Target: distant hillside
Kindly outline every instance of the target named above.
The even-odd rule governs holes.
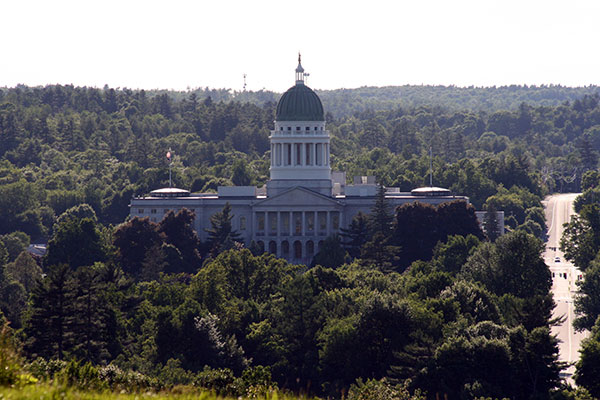
[[[405,107],[414,107],[423,105],[434,106],[439,106],[453,110],[466,110],[493,112],[500,110],[516,110],[520,104],[524,102],[534,106],[554,106],[581,98],[585,95],[597,94],[600,90],[599,86],[592,86],[572,88],[561,86],[519,86],[515,85],[498,87],[473,87],[437,86],[420,86],[406,85],[404,86],[372,87],[365,87],[354,89],[340,89],[328,91],[317,91],[323,102],[326,109],[337,117],[371,109],[372,110],[392,109],[398,106]]]
[[[327,112],[338,118],[369,110],[388,110],[398,107],[412,108],[423,105],[438,106],[451,110],[468,110],[490,112],[501,110],[515,110],[523,102],[533,106],[554,106],[581,98],[585,95],[599,94],[600,86],[573,87],[555,86],[524,86],[516,85],[496,87],[474,87],[403,85],[405,86],[364,87],[353,89],[317,90]],[[241,102],[249,102],[260,105],[270,102],[276,103],[282,94],[270,91],[246,92],[235,92],[224,89],[206,89],[192,91],[200,98],[210,97],[214,101],[230,101],[234,99]],[[190,94],[186,92],[166,92],[178,99]]]
[[[600,94],[600,87],[595,85],[583,87],[568,87],[557,85],[527,86],[515,85],[495,87],[467,87],[445,86],[406,85],[402,86],[366,87],[352,89],[316,90],[322,101],[326,111],[336,118],[340,118],[368,111],[391,110],[398,107],[411,108],[422,106],[434,107],[438,106],[450,111],[464,110],[481,111],[490,113],[501,110],[516,110],[521,103],[526,103],[532,106],[554,106],[580,99],[587,95]],[[199,88],[188,91],[156,90],[145,90],[146,95],[152,97],[166,94],[176,101],[184,101],[195,95],[198,101],[210,97],[213,102],[229,102],[234,100],[243,103],[248,102],[262,107],[269,103],[276,104],[282,94],[266,90],[241,92],[223,89]],[[19,86],[24,91],[39,89],[25,86]],[[8,89],[0,87],[0,99]],[[137,92],[137,90],[122,89],[129,92]]]

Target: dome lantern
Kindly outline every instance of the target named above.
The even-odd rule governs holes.
[[[283,94],[278,103],[276,111],[276,121],[325,121],[323,106],[317,94],[305,84],[305,78],[308,74],[304,72],[304,69],[301,64],[301,57],[299,53],[298,60],[298,65],[295,71],[296,80],[296,84],[290,88]]]
[[[298,53],[298,65],[295,71],[296,73],[296,85],[303,85],[304,83],[304,70],[301,64],[301,55],[302,54]]]

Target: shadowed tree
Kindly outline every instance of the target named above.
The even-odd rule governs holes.
[[[231,205],[227,202],[221,211],[216,213],[210,218],[211,228],[206,230],[208,233],[208,239],[213,257],[224,251],[233,248],[235,242],[240,240],[240,236],[237,231],[233,230],[232,225],[233,214],[231,214]]]
[[[102,262],[106,260],[107,254],[101,235],[94,221],[88,218],[81,219],[73,218],[69,218],[57,226],[54,236],[49,240],[47,253],[44,259],[44,265],[51,265],[66,264],[74,270],[81,266],[87,266],[92,265],[96,262]]]
[[[33,357],[39,356],[50,359],[63,359],[71,339],[70,330],[72,319],[73,292],[69,281],[72,272],[67,264],[50,265],[47,276],[32,290],[29,316],[25,323],[25,333],[27,337],[25,344],[26,351]]]
[[[164,235],[162,235],[158,232],[157,225],[146,218],[139,218],[135,217],[129,221],[118,226],[113,235],[113,243],[117,250],[116,259],[126,273],[139,277],[144,272],[144,262],[150,249],[159,248],[162,243]]]
[[[352,258],[356,258],[360,257],[361,247],[367,242],[369,235],[369,220],[367,215],[360,212],[354,216],[348,228],[342,228],[340,236],[343,239],[342,243]]]
[[[168,263],[165,270],[172,273],[181,272],[193,273],[197,271],[201,264],[201,257],[199,251],[200,242],[196,232],[193,227],[193,221],[196,215],[189,210],[184,208],[176,214],[172,211],[168,212],[158,226],[158,232],[164,235],[164,242],[175,247],[181,256],[181,267]]]

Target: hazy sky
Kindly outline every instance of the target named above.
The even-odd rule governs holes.
[[[327,89],[410,84],[438,84],[464,86],[484,86],[513,84],[560,84],[570,86],[600,84],[600,1],[477,0],[347,1],[183,0],[179,1],[95,0],[0,0],[0,86],[13,86],[19,83],[41,85],[58,83],[101,87],[107,84],[112,87],[181,89],[200,87],[242,89],[243,73],[247,74],[248,89],[283,91],[293,84],[298,50],[302,52],[303,66],[311,74],[308,84],[316,89]]]

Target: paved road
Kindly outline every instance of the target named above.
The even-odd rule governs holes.
[[[581,340],[587,336],[589,332],[575,332],[572,326],[574,315],[573,298],[577,289],[575,282],[583,276],[571,263],[566,261],[563,254],[559,249],[561,239],[564,230],[563,226],[575,213],[573,209],[573,201],[579,194],[560,194],[551,196],[545,199],[545,211],[548,228],[548,237],[544,258],[552,273],[553,281],[552,290],[556,306],[554,312],[554,317],[563,317],[564,321],[561,325],[553,327],[552,331],[560,339],[559,350],[559,360],[569,362],[574,362],[578,361]],[[574,365],[566,370],[565,376],[569,382],[573,383],[571,377],[574,372]],[[560,261],[556,261],[557,256]]]

